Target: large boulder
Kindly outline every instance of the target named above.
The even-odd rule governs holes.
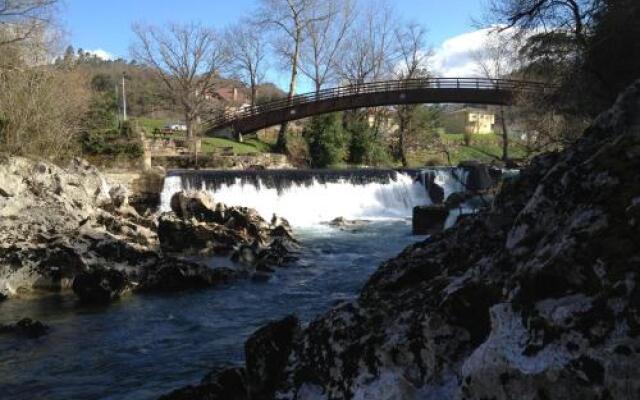
[[[177,218],[171,214],[163,214],[158,221],[158,235],[162,249],[166,252],[198,253],[203,254],[209,253],[223,255],[229,254],[236,246],[246,242],[245,236],[240,232],[222,225]]]
[[[72,288],[74,292],[81,302],[95,304],[106,304],[119,297],[129,288],[129,281],[126,275],[119,271],[111,269],[102,269],[80,274],[75,277]]]
[[[495,187],[498,181],[492,177],[489,166],[485,164],[475,161],[466,161],[459,164],[459,168],[463,169],[466,175],[465,186],[468,191],[476,192],[489,190]]]
[[[15,335],[21,337],[28,338],[32,339],[40,337],[47,334],[49,330],[49,327],[41,322],[33,320],[28,318],[25,318],[13,324],[4,325],[0,324],[0,334],[10,334]]]
[[[149,293],[154,292],[173,292],[194,289],[203,289],[230,282],[239,276],[238,272],[229,268],[211,268],[203,264],[177,259],[166,258],[161,261],[156,265],[145,269],[142,275],[137,291]]]
[[[246,388],[244,368],[230,368],[222,371],[213,373],[203,379],[199,385],[182,388],[160,398],[159,400],[249,400]]]
[[[279,383],[281,382],[288,359],[291,352],[294,340],[300,329],[300,321],[294,316],[289,316],[281,320],[270,323],[256,331],[245,343],[246,365],[246,379],[248,391],[251,399],[260,400],[272,399]]]
[[[435,205],[431,206],[418,206],[414,207],[412,220],[413,232],[414,235],[425,235],[437,233],[444,229],[445,222],[449,214],[449,211],[447,207],[440,205]]]
[[[216,205],[213,201],[212,197],[206,192],[202,191],[181,191],[174,194],[170,201],[171,208],[177,217],[184,219],[190,219],[194,218],[198,221],[203,222],[213,222],[222,223],[220,212],[216,212]]]

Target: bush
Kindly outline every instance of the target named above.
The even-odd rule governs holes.
[[[130,159],[136,159],[142,157],[143,153],[142,144],[120,137],[120,133],[116,130],[108,130],[103,132],[95,131],[87,132],[82,135],[81,141],[83,153],[89,155],[116,156],[124,156]]]
[[[303,131],[303,136],[307,142],[311,166],[322,168],[337,164],[345,160],[347,144],[347,138],[342,126],[340,114],[335,113],[312,117],[310,123]]]
[[[348,159],[349,163],[359,165],[387,166],[393,164],[386,147],[377,141],[373,130],[368,123],[365,116],[356,116],[346,122],[346,129],[349,139],[349,155]]]

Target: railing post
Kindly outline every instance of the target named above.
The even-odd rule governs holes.
[[[456,88],[459,89],[460,87],[460,85],[459,78],[456,78]]]

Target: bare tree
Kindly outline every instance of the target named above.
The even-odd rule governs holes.
[[[597,9],[599,1],[589,0],[489,0],[487,6],[487,20],[488,24],[497,23],[502,25],[502,29],[517,28],[517,32],[524,33],[541,29],[545,30],[573,32],[576,43],[580,46],[586,45],[586,28],[591,22]]]
[[[483,77],[496,80],[504,77],[511,73],[516,67],[517,61],[517,54],[519,47],[519,41],[515,36],[512,30],[494,30],[488,32],[487,38],[480,49],[471,53],[478,71]],[[509,139],[505,111],[505,107],[500,105],[499,109],[502,134],[502,160],[507,161],[509,157],[508,151]]]
[[[225,33],[225,44],[227,47],[226,51],[230,60],[230,66],[232,74],[238,74],[240,78],[249,84],[251,96],[250,97],[251,105],[255,106],[256,102],[258,85],[261,83],[265,76],[266,62],[265,58],[267,54],[266,44],[256,28],[250,21],[241,21],[240,23],[229,28]]]
[[[391,4],[386,1],[379,1],[374,4],[370,4],[366,10],[357,10],[359,16],[354,25],[350,38],[345,42],[337,64],[339,78],[353,85],[384,79],[389,73],[392,68],[393,60],[393,34],[397,24],[396,14]]]
[[[312,10],[314,23],[308,24],[306,29],[307,39],[303,44],[301,55],[300,71],[313,82],[316,92],[320,91],[324,84],[335,80],[337,76],[336,62],[344,41],[350,32],[349,30],[354,21],[355,13],[355,4],[353,0],[328,0],[323,5]]]
[[[28,39],[40,31],[51,23],[58,0],[2,0],[0,3],[0,46],[19,42]]]
[[[393,4],[385,0],[366,2],[366,8],[359,7],[356,12],[357,16],[348,39],[344,42],[336,64],[338,76],[343,82],[356,87],[361,84],[387,79],[393,70],[394,57],[393,33],[398,25],[398,19]],[[389,119],[390,111],[388,107],[367,108],[367,117],[361,116],[353,119],[364,118],[371,126],[374,140],[381,141],[384,122]],[[361,110],[354,110],[352,114],[359,114]]]
[[[187,127],[187,136],[190,140],[194,138],[196,125],[200,116],[210,106],[212,96],[218,81],[218,73],[226,64],[227,60],[223,50],[222,42],[216,32],[199,24],[171,24],[164,28],[136,24],[132,27],[138,42],[132,48],[133,58],[151,67],[157,73],[182,109]]]
[[[289,89],[287,97],[290,101],[296,93],[300,60],[300,55],[307,28],[312,24],[325,18],[327,15],[319,15],[313,11],[320,5],[319,0],[262,0],[262,6],[257,20],[275,30],[276,51],[285,59],[290,71]],[[276,145],[277,151],[286,152],[287,148],[287,124],[283,123],[280,128]]]
[[[416,23],[410,23],[394,29],[394,37],[396,45],[395,52],[397,56],[397,63],[394,69],[394,73],[397,79],[402,80],[408,80],[428,77],[429,61],[433,54],[432,50],[427,47],[426,42],[426,31],[423,27]],[[411,135],[414,128],[411,125],[415,115],[416,105],[400,105],[396,108],[399,125],[398,134],[398,151],[403,167],[408,165],[407,153]]]

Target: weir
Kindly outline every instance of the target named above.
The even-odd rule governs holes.
[[[419,170],[413,169],[396,170],[386,169],[304,170],[247,170],[243,171],[185,170],[170,171],[166,178],[161,196],[161,211],[170,211],[170,202],[172,195],[181,190],[201,190],[209,192],[216,202],[221,202],[231,206],[244,206],[254,208],[265,218],[269,219],[274,214],[288,219],[293,225],[302,226],[319,224],[336,218],[381,220],[386,219],[407,219],[411,217],[413,208],[419,205],[427,205],[432,203],[426,190],[429,183],[429,174],[433,174],[435,182],[444,189],[445,198],[452,193],[465,190],[466,171],[462,168],[446,167],[436,167]]]

